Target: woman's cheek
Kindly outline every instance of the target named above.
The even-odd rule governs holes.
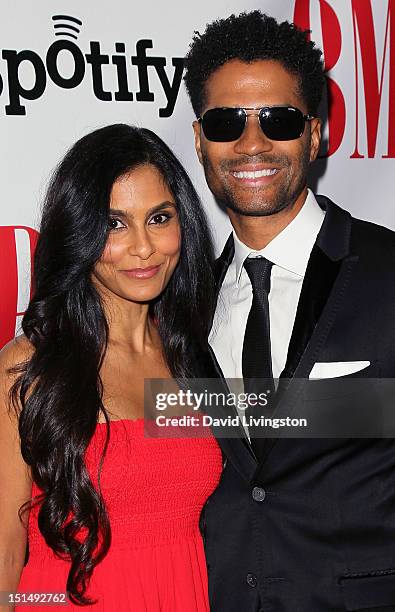
[[[161,248],[162,253],[170,256],[174,256],[179,254],[181,249],[181,233],[178,226],[173,229],[171,233],[164,237],[163,242]]]
[[[123,245],[118,242],[113,240],[109,238],[100,259],[100,263],[107,265],[112,265],[110,264],[116,265],[118,261],[122,258],[124,249]]]

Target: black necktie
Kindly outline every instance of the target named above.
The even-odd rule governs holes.
[[[251,282],[253,295],[252,304],[247,321],[243,344],[242,361],[242,367],[245,393],[266,393],[269,401],[275,389],[272,370],[269,310],[268,297],[270,290],[270,281],[272,262],[263,257],[247,258],[243,264]],[[260,440],[255,438],[256,432],[255,426],[249,426],[249,432],[253,449],[259,456]],[[246,417],[255,416],[260,416],[264,411],[257,406],[256,408],[251,407],[246,410]]]

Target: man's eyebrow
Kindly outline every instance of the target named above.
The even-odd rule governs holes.
[[[171,208],[176,208],[175,203],[170,201],[165,201],[149,209],[146,214],[148,216],[159,211]],[[110,208],[108,213],[112,215],[117,215],[124,218],[130,217],[133,218],[133,215],[126,210]]]

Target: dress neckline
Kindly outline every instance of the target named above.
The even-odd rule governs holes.
[[[144,421],[144,417],[137,417],[139,418],[132,419],[128,418],[116,419],[111,419],[109,420],[109,424],[111,425],[115,423],[123,423],[128,422],[132,424],[143,423]],[[106,425],[106,422],[98,422],[97,425]]]

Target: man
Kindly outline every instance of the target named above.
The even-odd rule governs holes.
[[[244,377],[247,386],[263,379],[275,398],[269,403],[279,417],[298,414],[290,395],[309,398],[310,388],[302,391],[298,382],[311,378],[328,379],[335,376],[395,377],[395,326],[393,322],[395,299],[395,237],[389,230],[354,218],[323,196],[315,197],[306,187],[309,164],[315,160],[319,148],[321,120],[316,116],[324,80],[321,54],[305,33],[286,22],[280,24],[256,10],[209,24],[204,34],[195,36],[186,60],[186,84],[197,119],[194,123],[196,149],[212,193],[228,214],[234,229],[218,262],[218,301],[210,338],[218,373],[228,378]],[[395,611],[395,442],[391,439],[361,439],[333,438],[290,439],[280,435],[278,439],[240,438],[221,441],[228,458],[219,487],[207,503],[202,523],[205,538],[212,612],[332,612],[348,610]],[[339,407],[316,380],[310,404],[312,414],[323,405]],[[341,415],[347,411],[347,404],[341,396]],[[275,379],[281,377],[277,392]]]

